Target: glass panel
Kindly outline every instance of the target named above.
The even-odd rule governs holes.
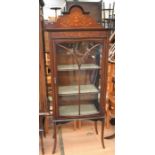
[[[57,72],[58,90],[58,94],[59,114],[62,116],[75,116],[84,115],[97,114],[99,111],[99,101],[98,97],[100,92],[99,85],[99,81],[100,61],[101,45],[98,43],[90,41],[73,41],[75,42],[65,43],[66,42],[57,44],[56,49]]]

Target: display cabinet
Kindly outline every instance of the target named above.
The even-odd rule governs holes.
[[[107,76],[108,49],[108,34],[105,29],[92,18],[89,13],[84,11],[80,6],[76,5],[70,8],[69,12],[64,13],[64,15],[58,18],[54,24],[48,23],[45,25],[46,31],[48,31],[50,43],[50,58],[51,62],[50,66],[51,74],[51,85],[53,89],[52,93],[53,99],[53,110],[54,138],[54,142],[53,153],[55,152],[57,139],[57,125],[63,123],[68,122],[79,119],[84,120],[85,119],[95,121],[101,121],[101,140],[103,148],[104,146],[104,137],[103,139],[104,131],[105,107],[106,98]]]

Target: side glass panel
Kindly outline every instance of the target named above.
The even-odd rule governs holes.
[[[57,43],[56,46],[56,51],[57,73],[58,96],[58,100],[59,112],[60,116],[71,116],[88,115],[100,113],[99,112],[100,84],[100,67],[101,53],[102,47],[100,43],[92,41],[76,41],[72,42],[67,42]]]

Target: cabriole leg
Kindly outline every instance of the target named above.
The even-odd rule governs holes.
[[[53,134],[54,142],[52,154],[54,154],[56,149],[57,140],[57,136],[56,123],[54,123],[53,126],[53,131],[54,133]]]
[[[94,122],[96,134],[98,134],[97,123],[96,119]]]
[[[105,148],[104,141],[104,118],[101,122],[101,139],[102,147]]]

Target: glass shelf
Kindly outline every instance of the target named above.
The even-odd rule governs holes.
[[[61,106],[59,107],[59,111],[61,116],[79,116],[79,110],[78,112],[79,105],[66,105],[68,106],[64,105],[66,106]],[[80,107],[80,115],[84,115],[95,114],[99,113],[99,112],[95,106],[94,104],[81,104]]]
[[[58,89],[58,94],[61,95],[75,95],[79,93],[78,90],[78,85],[73,85],[71,86],[60,86]],[[90,85],[80,85],[80,94],[85,93],[97,93],[100,91],[92,84],[88,84]]]
[[[76,64],[70,64],[68,65],[58,65],[58,71],[67,71],[78,70],[78,65]],[[99,66],[95,64],[82,64],[80,68],[80,70],[89,70],[96,69],[100,69],[100,66]]]

